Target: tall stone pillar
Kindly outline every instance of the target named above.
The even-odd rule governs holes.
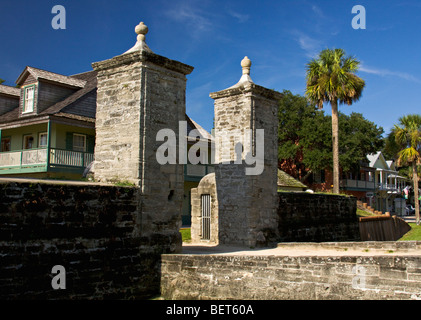
[[[93,169],[95,180],[102,182],[120,182],[133,184],[139,187],[141,198],[142,215],[139,219],[140,231],[155,232],[177,228],[180,218],[183,195],[184,169],[178,158],[175,164],[159,164],[156,157],[157,150],[163,142],[157,141],[157,132],[162,129],[169,129],[174,132],[178,142],[179,121],[185,121],[185,102],[186,76],[192,72],[193,67],[153,53],[144,41],[148,28],[141,22],[134,30],[138,34],[135,46],[123,54],[104,61],[93,63],[93,69],[98,72],[95,161]]]
[[[278,202],[277,193],[277,157],[278,101],[282,98],[280,93],[255,84],[250,77],[251,62],[246,56],[242,61],[243,75],[237,84],[227,89],[217,92],[211,93],[210,97],[214,99],[215,115],[215,131],[216,151],[215,180],[219,211],[219,244],[235,244],[251,246],[266,245],[276,241],[278,224],[277,211]]]

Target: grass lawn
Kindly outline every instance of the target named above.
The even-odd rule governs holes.
[[[418,225],[418,226],[414,223],[409,223],[412,229],[401,238],[397,241],[405,241],[416,240],[421,241],[421,225]],[[182,236],[182,241],[185,242],[190,242],[191,240],[191,228],[181,228],[180,232]],[[374,215],[365,211],[358,209],[357,210],[357,215],[360,217]]]
[[[374,214],[363,210],[357,208],[357,216],[359,217],[374,216]]]
[[[182,228],[181,227],[180,232],[182,236],[182,241],[185,242],[190,242],[191,240],[191,228]]]
[[[416,225],[416,223],[409,223],[412,229],[408,232],[401,238],[397,241],[405,241],[416,240],[421,241],[421,225]]]

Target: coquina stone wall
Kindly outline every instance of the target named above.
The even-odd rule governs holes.
[[[225,255],[163,255],[162,260],[161,290],[162,296],[166,299],[202,299],[241,300],[245,299],[266,300],[348,300],[421,299],[421,257],[418,253],[414,255],[401,255],[397,252],[390,249],[391,245],[387,244],[389,254],[385,249],[382,254],[360,256],[356,255],[314,254],[305,256],[289,255],[237,255],[233,253]],[[419,250],[421,243],[409,243],[414,248]],[[369,250],[373,251],[373,247],[363,245],[360,249]],[[380,250],[379,244],[372,244],[376,248]],[[359,246],[354,244],[349,248]]]
[[[181,252],[181,237],[177,229],[171,230],[168,225],[159,232],[150,232],[142,231],[141,197],[138,188],[79,184],[36,183],[0,182],[0,299],[120,299],[143,298],[159,295],[160,273],[160,253],[168,253]],[[51,283],[53,277],[52,268],[56,265],[62,265],[66,272],[66,289],[53,290]]]
[[[278,192],[279,201],[278,208],[279,223],[278,227],[279,231],[279,242],[304,242],[349,241],[360,241],[360,235],[358,218],[356,214],[356,197],[325,194],[314,194],[303,192]]]
[[[250,72],[251,61],[246,57],[240,62],[243,69],[243,75],[237,84],[224,90],[211,93],[210,97],[214,99],[215,117],[215,144],[216,150],[214,172],[211,177],[207,176],[199,183],[198,190],[192,189],[192,240],[199,242],[203,240],[221,244],[232,244],[250,246],[267,245],[276,241],[277,227],[277,129],[278,125],[277,116],[277,104],[282,95],[278,92],[256,85],[249,76]],[[210,239],[204,239],[200,233],[202,225],[202,212],[201,197],[206,194],[210,194],[212,205]],[[210,191],[209,186],[212,182],[214,191]]]

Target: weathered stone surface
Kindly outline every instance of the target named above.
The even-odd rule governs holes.
[[[421,257],[417,256],[367,256],[363,257],[353,256],[263,256],[199,255],[162,255],[161,290],[162,296],[166,299],[173,299],[264,300],[347,300],[362,299],[366,300],[401,299],[421,299],[421,277],[417,276],[421,267]]]
[[[279,241],[289,242],[290,241],[297,242],[348,241],[360,240],[359,226],[356,211],[356,199],[352,197],[323,194],[314,194],[303,192],[281,192],[278,194],[279,200],[278,210],[279,220]]]
[[[118,182],[132,183],[140,188],[140,199],[142,210],[140,232],[144,234],[171,230],[172,233],[178,233],[184,190],[184,164],[178,161],[178,152],[176,164],[160,164],[157,160],[157,149],[163,143],[157,140],[157,133],[162,129],[172,130],[179,142],[179,121],[185,121],[185,103],[186,75],[192,72],[193,68],[180,62],[172,60],[147,51],[135,51],[104,61],[93,63],[93,67],[98,73],[95,162],[94,167],[95,180],[102,182]]]
[[[211,242],[223,244],[237,244],[251,246],[267,245],[276,241],[277,237],[277,129],[278,125],[277,116],[277,104],[282,94],[254,84],[248,75],[249,71],[249,60],[245,59],[247,63],[243,64],[243,76],[238,84],[228,89],[209,94],[214,99],[215,113],[215,142],[216,146],[215,167],[215,172],[213,176],[213,191],[207,186],[209,178],[205,177],[204,185],[200,183],[198,188],[192,195],[192,241],[197,242],[202,241],[200,231],[202,227],[200,198],[205,192],[211,194],[212,202]],[[249,171],[252,166],[261,166],[262,170],[253,174]],[[258,139],[258,129],[264,132],[262,142]],[[255,157],[255,163],[251,164],[250,158]]]
[[[172,228],[173,222],[159,220],[163,226],[160,232],[142,232],[142,213],[140,203],[140,193],[138,188],[103,186],[88,184],[84,185],[37,183],[1,183],[0,184],[0,279],[0,299],[70,299],[145,298],[159,294],[159,276],[160,254],[180,252],[181,246],[181,234]],[[52,275],[51,270],[54,265],[63,265],[66,271],[66,290],[53,290],[51,284]]]

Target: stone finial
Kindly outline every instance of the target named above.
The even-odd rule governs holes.
[[[152,52],[145,42],[145,36],[148,32],[148,27],[142,22],[141,22],[135,27],[135,31],[137,35],[137,41],[135,45],[132,48],[125,52],[126,53],[130,53],[136,51],[145,51]]]
[[[240,86],[246,83],[253,83],[253,82],[250,76],[251,61],[246,55],[241,62],[242,71],[242,75],[238,83],[227,89],[235,88]]]
[[[250,73],[251,61],[246,55],[242,61],[241,60],[241,64],[243,71],[243,75],[245,74],[249,75]]]
[[[140,22],[135,28],[135,32],[138,34],[137,39],[137,41],[145,41],[145,36],[148,32],[148,27],[142,22]]]

